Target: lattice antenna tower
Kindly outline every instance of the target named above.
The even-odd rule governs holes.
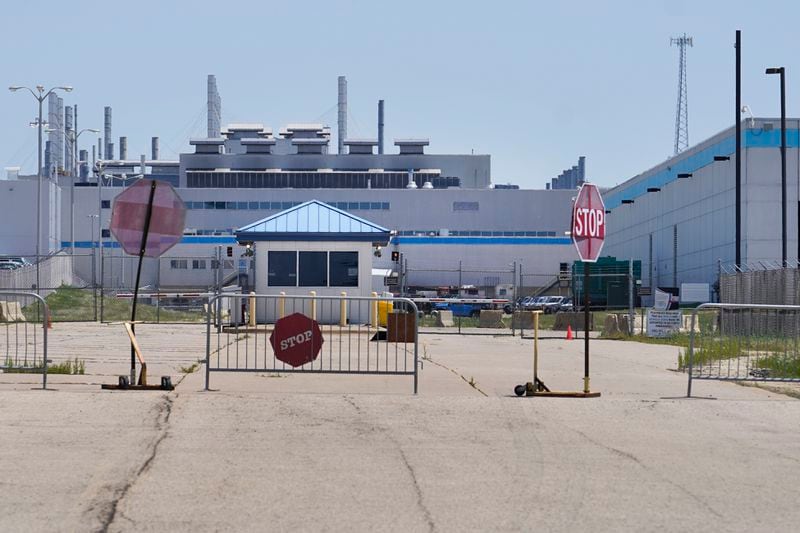
[[[692,47],[693,45],[692,38],[683,33],[683,36],[670,39],[670,45],[676,45],[679,50],[679,67],[678,90],[675,132],[674,153],[676,155],[689,147],[688,128],[688,106],[687,87],[686,60],[687,46]]]

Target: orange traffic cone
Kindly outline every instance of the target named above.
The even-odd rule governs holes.
[[[566,336],[566,340],[573,340],[573,331],[572,333],[571,325],[568,325]]]

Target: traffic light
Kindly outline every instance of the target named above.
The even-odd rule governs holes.
[[[399,251],[392,251],[391,254],[391,260],[394,262],[399,262],[400,258],[400,254]]]
[[[228,246],[227,249],[227,257],[233,257],[233,248],[232,246]]]

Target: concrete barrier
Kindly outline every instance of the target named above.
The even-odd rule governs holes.
[[[437,311],[436,318],[436,327],[451,327],[455,326],[453,315],[452,311],[447,310]]]
[[[533,329],[534,321],[533,317],[534,313],[531,311],[518,311],[514,313],[512,319],[514,329]]]
[[[584,312],[564,312],[555,314],[555,323],[553,329],[557,331],[566,331],[569,325],[573,331],[584,330]],[[590,313],[590,317],[589,326],[590,330],[593,329],[593,313]]]
[[[620,331],[618,315],[614,314],[608,314],[605,318],[603,327],[602,336],[607,337],[615,337],[620,336],[621,332]]]
[[[0,321],[7,322],[25,322],[26,320],[19,302],[15,301],[0,301]]]
[[[502,323],[503,311],[501,310],[480,310],[479,321],[478,327],[483,328],[503,328],[507,327]]]

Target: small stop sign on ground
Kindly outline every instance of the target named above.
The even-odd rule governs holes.
[[[273,348],[276,358],[293,367],[298,367],[313,361],[316,359],[324,342],[320,328],[316,321],[300,313],[294,313],[278,320],[270,337],[270,342]]]
[[[597,186],[585,182],[581,187],[573,207],[572,228],[572,238],[581,260],[585,262],[596,262],[601,252],[604,242],[606,225],[605,212],[605,207]]]

